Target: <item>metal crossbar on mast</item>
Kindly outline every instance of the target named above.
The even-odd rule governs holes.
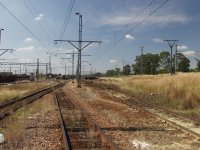
[[[0,51],[3,51],[0,53],[0,57],[1,56],[5,53],[9,51],[12,52],[16,50],[13,49],[0,49]]]
[[[66,54],[72,54],[72,58],[66,58],[68,57],[64,58],[66,57],[61,57],[61,59],[65,59],[69,61],[71,64],[72,62],[72,74],[74,77],[74,58],[76,54],[77,54],[79,53],[74,53],[74,50],[73,53],[65,52],[59,52],[61,53],[54,52],[46,53],[52,55],[64,54],[68,55]],[[80,55],[83,56],[92,56],[90,55]]]
[[[83,41],[82,38],[82,15],[79,13],[77,13],[75,14],[79,16],[79,39],[78,41],[74,40],[54,40],[55,43],[60,42],[67,42],[71,44],[72,46],[78,50],[78,58],[77,73],[77,80],[78,84],[77,87],[80,88],[81,86],[81,51],[91,44],[92,43],[99,43],[99,44],[103,42],[101,41]],[[78,43],[78,46],[75,45],[75,43]],[[85,43],[85,44],[82,48],[82,44]]]
[[[171,51],[170,51],[171,52],[170,54],[170,71],[172,76],[173,75],[173,58],[172,58],[173,53],[172,53],[173,48],[176,42],[179,40],[164,40],[164,42],[167,42],[170,48]],[[175,55],[176,55],[176,54]],[[176,57],[176,56],[175,57]]]

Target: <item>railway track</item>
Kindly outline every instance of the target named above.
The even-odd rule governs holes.
[[[195,125],[200,123],[195,120],[185,116],[174,112],[166,109],[164,108],[158,107],[152,104],[144,102],[139,102],[136,100],[132,100],[132,102],[126,103],[128,105],[132,107],[137,107],[137,108],[142,110],[154,116],[155,116],[160,119],[163,120],[177,128],[178,128],[198,138],[200,138],[200,128]],[[180,119],[182,120],[179,120]]]
[[[60,121],[63,134],[63,138],[66,150],[74,150],[72,149],[81,150],[91,149],[100,150],[109,150],[107,149],[114,150],[120,150],[120,148],[107,137],[98,126],[94,124],[89,115],[85,113],[78,103],[74,101],[73,102],[61,91],[59,91],[55,93],[55,97],[58,108]]]
[[[120,102],[134,108],[139,109],[152,115],[168,123],[177,128],[181,129],[181,130],[190,134],[198,138],[200,138],[200,129],[198,125],[200,124],[200,120],[197,120],[186,116],[175,112],[155,105],[148,102],[141,101],[133,98],[131,98],[127,101],[117,99],[117,102]],[[88,84],[94,86],[97,88],[102,89],[102,88],[97,85],[92,84]],[[112,90],[107,91],[113,96],[113,92]],[[105,90],[104,88],[103,90]],[[115,92],[116,94],[116,91]]]
[[[32,102],[37,99],[54,90],[55,89],[59,88],[60,87],[64,85],[62,84],[57,84],[57,85],[41,90],[27,96],[17,99],[10,100],[2,103],[0,105],[0,120],[8,116],[21,107]]]

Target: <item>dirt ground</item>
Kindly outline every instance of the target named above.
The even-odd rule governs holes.
[[[0,124],[0,129],[1,127],[6,138],[6,142],[4,145],[0,145],[0,150],[40,150],[59,150],[63,149],[62,137],[62,133],[60,128],[60,124],[57,113],[54,99],[53,94],[48,94],[43,97],[37,101],[31,104],[27,107],[18,111],[14,117],[13,116],[1,121]]]
[[[128,106],[117,101],[117,99],[107,95],[105,91],[84,85],[80,88],[76,88],[76,85],[72,83],[68,83],[63,89],[68,97],[72,99],[76,99],[85,110],[86,112],[90,113],[93,119],[103,130],[108,136],[124,150],[136,149],[155,150],[167,150],[165,149],[174,150],[180,149],[185,150],[196,150],[200,149],[200,140],[196,139],[192,136],[185,133],[167,124],[163,121],[156,118],[136,108],[132,108]]]
[[[124,150],[175,150],[179,149],[184,150],[200,150],[200,140],[179,130],[147,113],[137,108],[131,107],[125,104],[119,103],[124,99],[123,95],[120,95],[113,97],[105,91],[87,85],[83,85],[82,88],[77,88],[75,83],[68,82],[63,88],[63,90],[68,97],[78,102],[85,111],[90,114],[95,123],[100,126],[105,133],[107,135]],[[20,110],[15,115],[4,120],[0,121],[0,131],[3,132],[6,138],[6,144],[0,146],[0,150],[5,150],[9,149],[18,150],[27,150],[31,149],[38,150],[58,150],[63,149],[62,136],[55,104],[54,98],[52,94],[48,94],[39,100]]]

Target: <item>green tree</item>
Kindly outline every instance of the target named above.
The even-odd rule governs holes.
[[[115,75],[120,75],[120,68],[115,68]]]
[[[123,68],[123,75],[130,75],[131,69],[130,65],[125,65]]]
[[[159,56],[159,72],[161,73],[165,73],[169,72],[170,66],[170,53],[167,51],[162,51]]]
[[[107,70],[105,74],[107,76],[115,76],[116,75],[115,70]]]
[[[177,53],[177,61],[178,71],[183,72],[189,72],[190,70],[190,60],[181,53]]]
[[[157,70],[159,66],[159,55],[157,54],[146,53],[148,54],[139,55],[141,56],[136,56],[136,60],[135,61],[136,63],[132,65],[134,73],[137,74],[156,74],[157,72]]]
[[[197,63],[197,68],[199,72],[200,70],[200,60],[198,60]]]
[[[102,73],[98,72],[94,74],[96,77],[101,77],[102,75]]]

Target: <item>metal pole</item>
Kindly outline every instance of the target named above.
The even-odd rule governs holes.
[[[65,79],[66,77],[66,63],[65,65]]]
[[[20,76],[21,74],[21,63],[20,65]]]
[[[91,63],[89,64],[90,66],[90,75],[92,75],[92,70]]]
[[[1,31],[5,30],[4,29],[0,29],[0,46],[1,44]]]
[[[173,53],[172,51],[173,47],[178,40],[165,40],[163,41],[167,41],[169,46],[170,46],[170,51],[171,49],[170,53],[171,51],[170,58],[170,70],[172,76],[173,74],[173,55],[172,57]],[[171,44],[171,42],[172,42],[172,43]]]
[[[27,76],[27,64],[25,64],[25,73]]]
[[[10,65],[10,74],[11,72],[11,63]]]
[[[143,74],[143,61],[142,63],[143,50],[143,48],[145,47],[141,46],[141,57],[140,55],[141,62],[141,74]]]
[[[50,53],[49,60],[49,74],[52,74],[51,61],[51,55]]]
[[[82,15],[79,14],[79,42],[78,57],[78,86],[76,87],[81,87],[81,54],[82,40]]]
[[[48,73],[48,63],[46,63],[46,77]]]
[[[178,45],[176,43],[175,47],[176,45],[175,54],[175,75],[177,71],[177,47]]]
[[[173,46],[170,46],[171,52],[170,59],[171,61],[170,66],[171,76],[173,73],[173,65],[172,56],[172,52]]]
[[[72,76],[74,76],[74,52],[73,50],[72,59]]]
[[[39,79],[39,59],[37,59],[37,64],[36,77],[38,81]]]

